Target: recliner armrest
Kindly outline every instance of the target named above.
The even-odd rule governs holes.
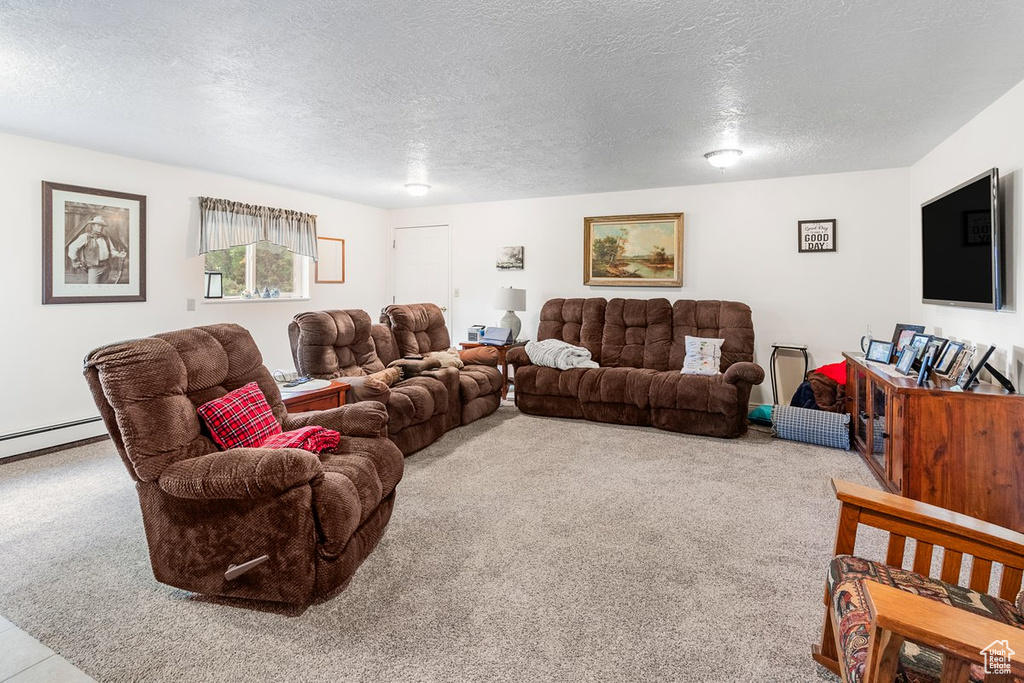
[[[236,448],[179,461],[166,468],[160,476],[157,483],[164,492],[179,498],[202,499],[239,499],[269,497],[297,486],[303,485],[323,475],[318,455],[299,449]]]
[[[365,437],[384,436],[388,418],[385,406],[378,401],[364,401],[326,410],[305,412],[285,415],[282,424],[283,429],[288,431],[307,426],[319,426],[337,431],[344,436]]]
[[[732,364],[726,371],[723,376],[723,380],[728,383],[735,384],[742,382],[748,383],[752,385],[757,385],[763,382],[765,374],[763,368],[756,364],[751,362],[738,362]]]
[[[513,366],[526,366],[532,364],[524,346],[517,346],[508,350],[506,354],[506,361]]]
[[[355,403],[365,401],[376,401],[386,405],[390,401],[391,390],[387,383],[373,377],[363,376],[359,377],[345,377],[340,380],[350,385],[346,398],[347,403]]]

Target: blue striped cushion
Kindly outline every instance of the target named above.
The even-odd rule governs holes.
[[[845,413],[835,413],[789,406],[776,405],[772,411],[773,433],[780,438],[848,450],[850,449],[850,435],[849,430],[850,416]]]

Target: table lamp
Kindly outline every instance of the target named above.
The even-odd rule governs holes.
[[[506,310],[506,314],[499,322],[499,326],[510,330],[513,340],[517,340],[521,330],[522,322],[516,315],[514,311],[526,311],[526,293],[525,289],[499,288],[494,305],[496,309]]]

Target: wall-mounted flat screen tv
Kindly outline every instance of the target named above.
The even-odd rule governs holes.
[[[1002,270],[1001,233],[998,194],[998,169],[994,168],[921,205],[922,207],[923,303],[999,310],[1002,305]]]

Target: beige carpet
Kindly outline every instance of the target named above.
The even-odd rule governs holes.
[[[409,457],[389,532],[344,593],[325,603],[290,613],[202,598],[158,584],[151,576],[135,491],[111,445],[105,442],[0,466],[0,613],[100,681],[832,681],[808,657],[820,631],[823,581],[838,512],[828,477],[872,484],[867,468],[854,453],[777,440],[757,431],[740,440],[717,440],[630,427],[530,417],[504,406],[495,415],[449,434],[431,448]]]

